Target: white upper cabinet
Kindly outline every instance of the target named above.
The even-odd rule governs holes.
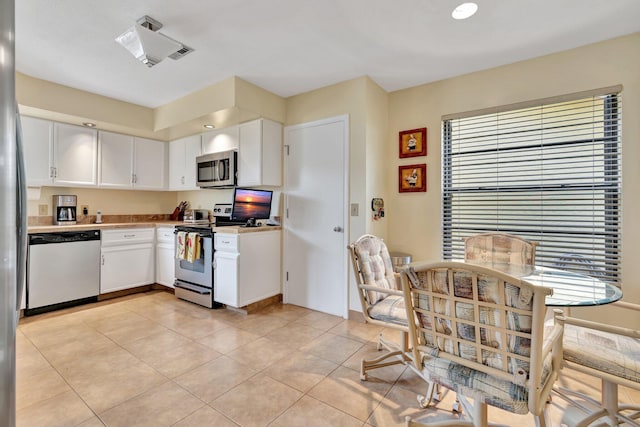
[[[93,129],[78,126],[56,123],[46,120],[21,116],[27,183],[30,186],[57,185],[72,186],[95,186],[97,182],[97,132]]]
[[[104,188],[138,189],[145,190],[165,190],[167,173],[167,144],[163,142],[103,131],[99,131],[100,149],[100,174],[99,185]]]
[[[151,190],[166,190],[168,177],[168,146],[165,142],[135,137],[83,127],[54,122],[47,120],[21,116],[26,167],[27,185],[32,186],[54,185],[75,187],[84,186],[99,186],[105,188],[117,188]]]
[[[94,129],[60,123],[54,123],[54,147],[53,151],[54,181],[56,185],[73,186],[93,186],[97,185],[97,154],[98,150],[97,137],[97,131]]]
[[[239,125],[238,175],[238,186],[280,186],[282,182],[282,124],[265,119],[261,119]]]
[[[168,148],[165,142],[135,137],[134,140],[134,165],[133,188],[143,190],[167,190]]]
[[[196,157],[202,153],[201,135],[194,135],[173,141],[169,143],[169,190],[194,190],[199,189],[196,184]]]
[[[52,185],[53,181],[53,162],[52,158],[53,142],[53,122],[21,115],[23,148],[24,152],[26,179],[28,186],[43,186]]]
[[[238,149],[238,144],[239,134],[238,125],[226,128],[213,130],[202,134],[202,153],[206,154]]]
[[[133,164],[133,155],[134,137],[110,132],[100,131],[98,136],[99,142],[100,163],[99,176],[99,186],[107,188],[132,188]]]
[[[21,118],[26,169],[27,185],[32,186],[53,185],[76,186],[95,186],[97,182],[97,131],[93,129],[23,116]]]

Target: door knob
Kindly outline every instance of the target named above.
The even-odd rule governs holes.
[[[341,232],[343,231],[342,227],[338,226],[337,226],[333,228],[333,231],[336,232]]]

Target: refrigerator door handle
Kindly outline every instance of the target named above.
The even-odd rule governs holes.
[[[16,199],[17,244],[16,295],[16,311],[19,312],[25,285],[27,248],[28,239],[27,226],[27,201],[26,192],[27,190],[22,142],[22,132],[18,106],[16,101],[16,152],[17,186]]]

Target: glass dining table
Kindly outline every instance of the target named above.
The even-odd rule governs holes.
[[[588,306],[602,305],[614,302],[622,298],[622,292],[619,287],[605,282],[593,277],[565,270],[545,267],[537,267],[530,273],[519,277],[535,285],[547,287],[553,289],[553,294],[546,297],[545,305],[557,307]]]
[[[527,281],[534,285],[546,287],[553,289],[553,294],[546,297],[546,307],[566,307],[603,305],[617,301],[622,298],[622,292],[619,287],[605,282],[596,278],[570,271],[554,268],[537,266],[533,268],[524,266],[486,264],[478,263],[487,267],[497,269]]]

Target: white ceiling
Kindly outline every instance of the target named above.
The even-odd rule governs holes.
[[[24,74],[91,92],[149,107],[156,107],[235,75],[281,96],[286,97],[367,74],[385,90],[392,91],[547,54],[640,31],[640,0],[477,0],[479,12],[467,21],[455,21],[449,15],[460,0],[137,0],[16,0],[16,69]],[[113,40],[145,14],[165,24],[161,32],[194,48],[194,52],[177,61],[167,59],[152,68],[147,68]]]

